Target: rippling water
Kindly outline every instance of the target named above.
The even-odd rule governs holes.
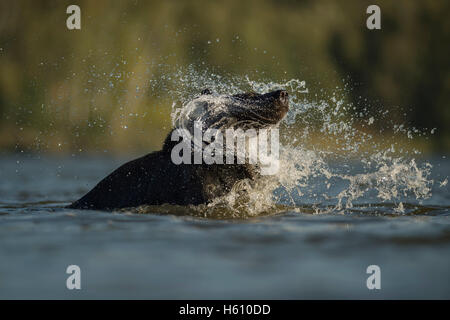
[[[293,206],[288,200],[262,215],[240,219],[199,218],[199,210],[165,206],[109,213],[105,212],[68,210],[62,207],[86,192],[108,173],[126,160],[106,157],[76,157],[58,158],[33,155],[4,155],[0,160],[0,298],[273,298],[450,298],[450,197],[448,185],[438,183],[450,175],[450,161],[440,157],[427,159],[433,166],[430,178],[434,180],[430,198],[418,201],[413,198],[403,198],[403,213],[396,210],[400,204],[380,201],[367,195],[355,200],[351,208],[319,214],[313,200],[298,195]],[[82,290],[66,290],[66,267],[72,264],[80,265],[82,275]],[[366,286],[366,267],[374,264],[381,267],[381,290],[368,290]]]

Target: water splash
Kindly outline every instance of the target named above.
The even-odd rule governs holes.
[[[377,134],[374,122],[389,119],[387,111],[380,109],[376,118],[366,111],[355,115],[354,107],[345,101],[345,94],[338,90],[321,99],[310,100],[305,82],[297,79],[292,79],[281,82],[251,80],[249,76],[221,75],[208,71],[199,71],[192,65],[185,68],[179,67],[171,77],[173,84],[170,94],[174,101],[171,116],[174,126],[193,112],[190,100],[206,88],[218,94],[213,98],[220,99],[222,93],[229,95],[245,91],[254,91],[260,94],[279,89],[286,89],[290,95],[290,111],[280,125],[282,145],[280,152],[281,171],[275,176],[266,176],[254,183],[245,180],[235,185],[232,192],[210,204],[196,207],[202,216],[218,216],[245,217],[278,212],[287,205],[292,209],[307,205],[312,206],[314,213],[347,212],[356,205],[380,203],[394,203],[391,213],[400,214],[404,212],[404,202],[417,203],[431,196],[431,188],[433,181],[429,178],[432,166],[428,163],[420,164],[402,148],[402,134],[411,139],[411,132],[418,132],[415,128],[410,129],[402,125],[392,124],[392,135],[389,142],[374,138]]]

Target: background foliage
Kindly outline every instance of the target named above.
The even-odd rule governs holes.
[[[449,58],[450,54],[450,2],[445,0],[395,1],[255,1],[103,1],[3,1],[0,6],[0,150],[67,152],[103,151],[124,152],[157,149],[170,128],[170,112],[173,98],[164,89],[174,85],[165,70],[176,70],[190,65],[219,74],[248,75],[255,79],[278,81],[295,78],[306,81],[311,99],[342,87],[346,99],[355,105],[355,114],[365,109],[374,114],[381,108],[389,110],[389,118],[407,126],[437,130],[426,143],[430,150],[441,153],[450,150],[450,109],[448,105],[450,88]],[[69,32],[66,27],[66,7],[71,4],[79,4],[82,12],[82,30]],[[382,9],[382,31],[371,31],[366,28],[366,7],[377,3]],[[378,128],[384,127],[382,121],[377,121]]]

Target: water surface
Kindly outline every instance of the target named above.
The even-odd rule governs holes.
[[[449,186],[440,184],[450,173],[450,162],[440,157],[427,159],[434,165],[431,177],[434,181],[431,198],[419,202],[412,199],[403,203],[404,213],[397,212],[398,203],[386,203],[365,197],[355,202],[353,207],[337,212],[317,214],[312,200],[305,199],[304,204],[278,210],[272,214],[242,219],[214,219],[186,216],[182,209],[174,209],[171,215],[156,214],[148,210],[144,215],[131,210],[120,212],[81,211],[65,209],[65,205],[78,198],[125,160],[108,157],[55,157],[31,155],[5,155],[0,158],[0,298],[145,298],[218,299],[283,298],[450,298],[450,201]],[[72,264],[80,265],[82,275],[82,290],[66,290],[66,267]],[[381,266],[381,290],[368,290],[366,286],[366,267],[373,264]]]

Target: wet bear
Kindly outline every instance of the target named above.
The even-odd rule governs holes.
[[[201,123],[203,132],[208,129],[214,129],[221,131],[231,128],[236,129],[252,129],[271,128],[277,125],[287,113],[289,107],[288,93],[282,89],[264,94],[250,93],[244,93],[228,96],[213,94],[207,89],[202,92],[200,96],[194,99],[184,108],[174,128],[165,140],[162,150],[154,152],[124,164],[98,183],[94,188],[81,198],[67,207],[77,209],[109,210],[144,205],[153,205],[170,204],[183,205],[208,203],[213,199],[227,194],[238,181],[245,179],[255,179],[259,176],[258,165],[236,161],[231,164],[227,162],[222,164],[215,163],[211,164],[202,163],[196,164],[192,156],[190,163],[174,163],[174,149],[180,142],[181,135],[174,135],[174,131],[182,129],[183,135],[194,135],[194,124]],[[209,144],[202,141],[200,146],[192,144],[193,149],[198,148],[204,149]]]

